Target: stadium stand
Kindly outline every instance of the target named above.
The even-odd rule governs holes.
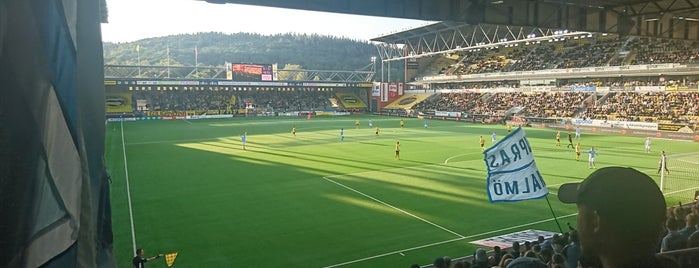
[[[590,263],[585,263],[580,258],[580,247],[577,235],[577,230],[571,228],[569,231],[557,234],[547,238],[541,237],[537,240],[529,241],[515,241],[512,247],[503,249],[497,248],[487,252],[481,247],[474,252],[465,253],[465,257],[452,259],[447,257],[437,257],[432,265],[422,266],[423,267],[443,267],[447,268],[470,267],[504,268],[515,259],[522,257],[530,257],[538,259],[549,267],[600,267]],[[667,262],[669,267],[696,267],[699,263],[699,218],[699,202],[687,205],[668,207],[667,217],[669,222],[676,222],[679,226],[674,225],[669,229],[665,229],[666,234],[672,233],[678,240],[673,251],[665,251],[656,255]],[[633,249],[633,244],[628,246]]]
[[[269,89],[271,90],[243,91],[186,90],[156,90],[136,91],[132,92],[133,105],[132,110],[146,112],[150,115],[169,115],[184,112],[200,114],[229,114],[234,113],[239,109],[244,109],[252,107],[262,110],[276,112],[311,110],[322,110],[333,109],[330,99],[334,97],[333,92],[329,91],[307,90],[300,90],[288,91]],[[139,99],[148,104],[144,107],[135,106]]]

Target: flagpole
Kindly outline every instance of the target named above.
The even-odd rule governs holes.
[[[548,205],[556,223],[558,227],[561,234],[564,233],[562,228],[561,227],[556,215],[555,216],[554,210],[553,210],[547,195],[546,195],[545,199],[546,199]]]
[[[137,53],[138,69],[138,74],[140,78],[141,75],[141,69],[140,52],[140,45],[137,45],[136,49]]]
[[[170,55],[169,44],[167,47],[167,78],[170,78]]]

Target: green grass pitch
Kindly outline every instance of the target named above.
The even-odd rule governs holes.
[[[349,116],[345,117],[316,117],[309,121],[302,118],[257,117],[208,120],[183,120],[110,123],[107,127],[106,159],[112,179],[111,192],[115,253],[120,267],[131,267],[130,261],[133,256],[132,232],[128,198],[130,194],[136,247],[145,248],[147,257],[158,253],[179,252],[174,267],[409,267],[411,263],[427,264],[439,256],[463,256],[472,254],[477,247],[471,241],[527,229],[558,231],[545,199],[489,204],[485,187],[486,169],[477,138],[482,135],[490,146],[490,133],[497,131],[499,140],[507,134],[503,126],[429,120],[429,128],[423,128],[423,119],[404,119],[407,127],[400,129],[399,118],[374,116]],[[567,222],[575,223],[576,206],[559,203],[555,195],[559,184],[581,180],[590,173],[585,152],[577,162],[563,132],[561,147],[555,147],[555,130],[525,128],[539,168],[550,192],[549,199],[562,227]],[[644,138],[583,133],[582,149],[593,146],[598,150],[597,167],[615,165],[630,166],[650,174],[655,180],[660,149],[686,156],[699,151],[699,143],[654,139],[652,154],[643,153]],[[401,160],[393,159],[396,140],[401,142]],[[246,131],[248,135],[247,150],[242,150],[240,137]],[[368,124],[370,119],[381,129],[378,138]],[[159,259],[150,267],[165,267],[164,259]],[[345,141],[340,141],[340,128],[345,130]],[[360,119],[361,127],[355,130],[355,119]],[[295,125],[298,131],[295,137],[290,132]]]

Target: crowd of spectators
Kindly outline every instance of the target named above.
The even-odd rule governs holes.
[[[647,92],[643,93],[635,92],[620,92],[616,93],[611,93],[598,104],[588,107],[584,117],[599,119],[609,119],[627,121],[665,122],[666,121],[678,123],[694,120],[699,117],[699,93],[695,92]]]
[[[311,110],[325,110],[333,108],[330,100],[334,95],[332,91],[306,90],[295,90],[270,89],[264,90],[233,91],[229,90],[154,90],[132,91],[134,111],[165,111],[169,112],[178,111],[190,111],[198,113],[215,114],[227,114],[234,113],[239,109],[252,108],[265,111],[280,112]],[[137,100],[144,100],[148,104],[144,107],[137,107]]]
[[[517,112],[521,111],[521,115],[531,117],[549,118],[554,117],[573,117],[577,111],[585,108],[586,101],[591,97],[592,93],[577,92],[537,92],[525,93],[521,92],[505,93],[493,93],[489,94],[479,93],[462,92],[460,93],[442,93],[432,97],[413,107],[414,110],[426,112],[427,111],[441,111],[460,112],[468,114],[499,116],[503,116],[507,115],[508,111],[513,108],[520,108]]]
[[[462,112],[468,111],[477,106],[483,106],[484,103],[482,99],[484,95],[480,93],[462,92],[459,93],[455,92],[450,93],[444,93],[433,96],[419,103],[413,107],[413,110],[420,111],[439,111]]]
[[[511,247],[504,249],[498,246],[493,247],[492,251],[488,253],[484,248],[478,248],[473,254],[458,260],[453,260],[448,256],[436,258],[433,263],[433,267],[438,268],[483,268],[500,267],[505,268],[518,258],[532,258],[537,260],[547,267],[565,268],[566,267],[578,267],[577,265],[580,254],[579,236],[576,230],[570,231],[547,238],[540,236],[534,241],[519,241],[513,242]],[[535,266],[523,266],[526,267],[537,267]]]
[[[699,44],[694,41],[677,40],[648,38],[638,38],[636,42],[632,42],[628,45],[635,56],[631,64],[649,64],[672,63],[699,63]]]
[[[582,267],[599,267],[595,260],[586,259],[582,256],[579,232],[569,225],[570,231],[556,234],[550,237],[539,236],[537,240],[531,241],[516,241],[508,248],[494,247],[488,252],[483,248],[479,248],[473,253],[463,257],[453,259],[449,256],[437,257],[431,265],[436,268],[505,268],[519,258],[524,258],[531,264],[541,264],[537,266],[520,266],[524,267],[542,267],[559,268]],[[676,250],[692,248],[699,248],[699,202],[692,205],[678,206],[668,208],[666,218],[664,235],[657,245],[659,258],[669,262],[671,267],[699,267],[699,252],[681,252]],[[633,245],[627,245],[629,250],[634,250]],[[411,266],[412,268],[421,266],[416,264]]]
[[[676,250],[699,247],[699,203],[691,206],[679,206],[668,208],[667,213],[667,218],[665,223],[666,233],[662,239],[660,253]],[[694,253],[681,256],[678,260],[683,267],[699,267],[699,253]]]
[[[449,66],[443,66],[438,74],[451,75],[460,75],[482,73],[491,73],[505,71],[526,71],[550,69],[560,69],[634,64],[685,63],[699,63],[699,44],[693,41],[631,37],[624,38],[614,35],[595,35],[587,38],[564,37],[547,41],[523,42],[513,45],[474,49],[458,53],[459,59]]]
[[[487,93],[463,92],[439,93],[414,106],[413,110],[427,113],[437,111],[459,112],[464,114],[498,116],[516,115],[524,117],[539,118],[565,118],[576,117],[594,119],[645,122],[674,123],[696,123],[699,119],[699,92],[670,91],[656,92],[637,92],[629,91],[608,93],[599,95],[593,92],[552,92],[507,92]],[[652,82],[634,81],[620,82],[602,82],[586,86],[626,86],[657,85]],[[581,87],[587,85],[574,84]]]
[[[440,74],[457,75],[480,73],[490,73],[504,71],[525,71],[551,69],[576,68],[594,66],[605,66],[618,54],[618,50],[622,43],[618,38],[600,36],[599,38],[588,38],[574,39],[570,37],[548,42],[531,42],[521,43],[516,46],[485,48],[471,50],[460,54],[461,60],[450,66],[442,68]]]

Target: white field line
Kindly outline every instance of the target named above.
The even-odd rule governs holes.
[[[417,219],[438,228],[454,235],[460,238],[464,238],[464,236],[446,228],[413,214],[404,210],[387,203],[369,195],[357,190],[353,188],[338,182],[327,177],[322,177],[327,181],[331,182],[342,187],[354,192],[372,200],[389,207],[400,212]]]
[[[373,256],[363,258],[327,266],[322,268],[328,268],[337,267],[369,260],[410,251],[429,247],[471,238],[478,237],[494,233],[497,233],[509,230],[516,229],[529,226],[547,222],[555,220],[552,218],[550,219],[542,220],[524,224],[519,225],[486,232],[453,239],[432,243],[423,245],[394,251]],[[560,219],[565,218],[577,215],[577,213],[566,215],[557,218]]]
[[[666,156],[669,158],[680,157],[684,156],[693,155],[699,155],[699,152],[686,152],[688,153],[684,153],[670,154]]]
[[[483,154],[481,153],[468,153],[464,154],[461,154],[450,157],[446,159],[445,158],[444,164],[448,164],[448,162],[452,159],[462,156],[464,156],[476,154]]]
[[[203,138],[201,139],[191,139],[171,140],[161,140],[155,141],[139,142],[135,142],[129,143],[126,145],[144,145],[151,144],[172,143],[192,142],[213,141],[221,140],[218,138]]]
[[[123,152],[124,166],[127,195],[127,199],[129,211],[129,215],[131,231],[131,235],[134,255],[136,252],[136,240],[135,235],[134,220],[132,206],[129,181],[128,168],[126,153],[124,138],[123,120],[121,123],[121,130],[122,148]]]
[[[679,159],[675,159],[678,161],[687,163],[699,165],[699,162],[689,160]]]

